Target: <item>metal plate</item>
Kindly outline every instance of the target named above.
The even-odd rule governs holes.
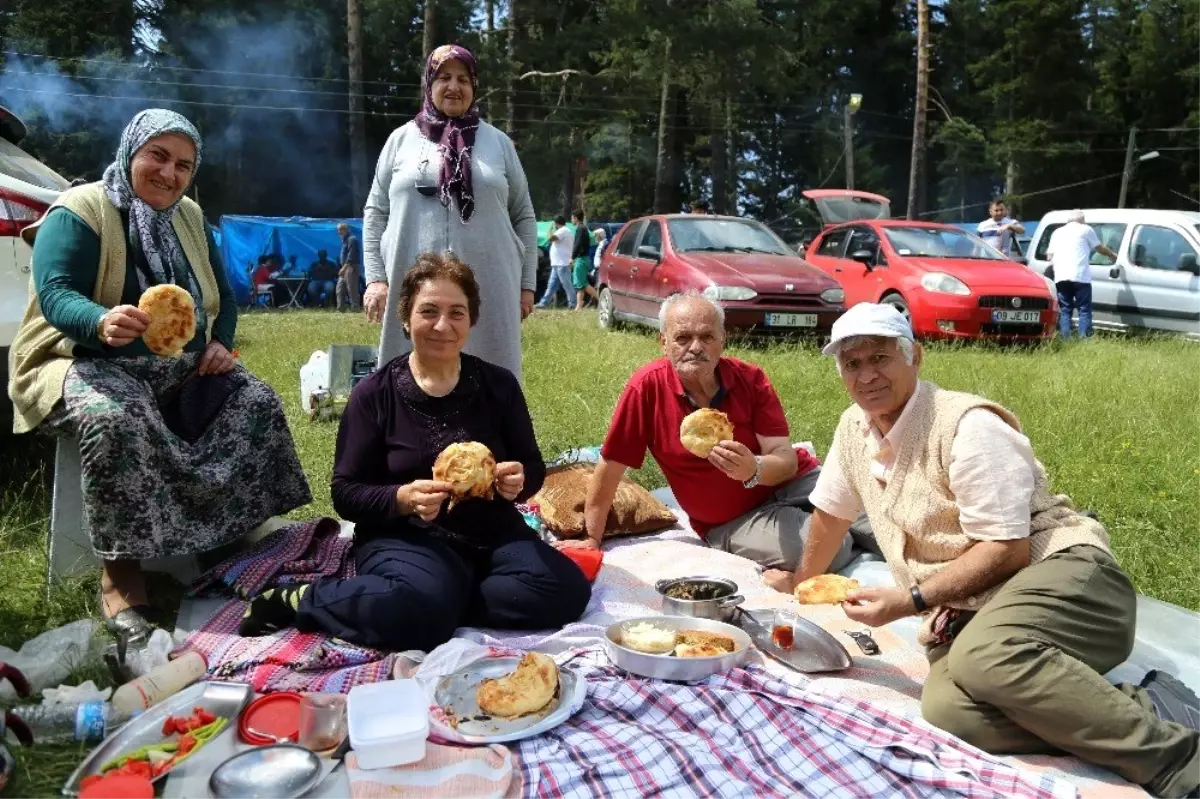
[[[220,735],[228,735],[236,726],[236,719],[253,694],[251,687],[244,684],[221,682],[202,682],[189,687],[154,706],[116,730],[95,748],[71,776],[63,787],[63,795],[78,796],[80,781],[86,776],[99,772],[100,765],[116,757],[144,746],[164,741],[162,728],[167,716],[190,716],[194,707],[200,707],[216,716],[224,717],[230,721]],[[171,769],[156,778],[161,779],[175,769]]]
[[[214,770],[209,780],[209,790],[216,799],[289,799],[302,796],[312,789],[321,778],[322,769],[320,759],[308,749],[293,744],[279,744],[259,747],[241,752],[226,760]]]
[[[740,609],[735,622],[748,633],[757,648],[765,655],[799,672],[814,673],[838,671],[850,668],[853,664],[850,654],[840,642],[825,630],[812,622],[788,611]],[[777,616],[792,623],[794,630],[794,645],[789,651],[776,646],[772,638],[772,627]]]
[[[510,719],[486,715],[479,707],[476,698],[477,687],[486,679],[496,679],[513,674],[520,662],[520,658],[512,657],[481,658],[440,680],[435,689],[434,700],[450,718],[458,718],[456,730],[469,743],[499,743],[519,740],[540,734],[566,721],[572,713],[570,699],[576,690],[577,676],[568,669],[559,668],[559,685],[555,696],[545,708],[535,713]]]
[[[680,616],[652,616],[632,619],[611,625],[606,631],[605,646],[610,659],[617,667],[634,674],[651,678],[687,682],[699,681],[716,674],[728,671],[742,664],[752,642],[749,635],[738,627],[713,620]],[[722,634],[735,639],[735,651],[718,657],[688,658],[642,653],[621,645],[622,628],[643,622],[662,628],[676,630],[697,630]]]
[[[818,320],[817,314],[801,313],[767,313],[765,316],[765,325],[771,327],[816,327]]]

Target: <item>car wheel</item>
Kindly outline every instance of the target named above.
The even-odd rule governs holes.
[[[908,321],[911,327],[912,322],[911,315],[907,302],[899,293],[888,293],[881,300],[881,304],[886,304],[891,305]]]
[[[615,315],[615,309],[613,295],[609,288],[606,286],[600,289],[598,301],[598,317],[599,325],[602,329],[609,330],[615,329],[618,325]]]

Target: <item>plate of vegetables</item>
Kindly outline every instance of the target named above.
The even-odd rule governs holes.
[[[96,781],[115,776],[136,776],[155,782],[167,775],[197,751],[228,730],[252,695],[250,686],[231,683],[207,682],[195,685],[156,705],[116,730],[88,756],[64,786],[64,793],[73,796]]]

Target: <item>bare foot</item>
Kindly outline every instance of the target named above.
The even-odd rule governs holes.
[[[124,609],[135,606],[148,604],[145,585],[140,563],[136,560],[111,560],[102,562],[101,587],[103,613],[107,618],[111,618]]]

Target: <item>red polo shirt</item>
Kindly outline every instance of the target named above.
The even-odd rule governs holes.
[[[688,514],[693,528],[702,536],[715,526],[727,523],[766,501],[780,487],[762,485],[746,490],[741,482],[730,478],[706,460],[693,455],[682,446],[679,430],[683,418],[696,409],[668,360],[663,358],[642,367],[629,381],[617,405],[601,453],[605,459],[636,469],[642,466],[647,449],[657,462],[682,509]],[[789,429],[779,398],[761,367],[723,356],[716,367],[719,388],[711,406],[726,413],[734,427],[734,439],[746,445],[754,454],[761,454],[757,436],[772,437],[789,436]],[[817,467],[817,461],[804,450],[796,450],[800,476]]]

